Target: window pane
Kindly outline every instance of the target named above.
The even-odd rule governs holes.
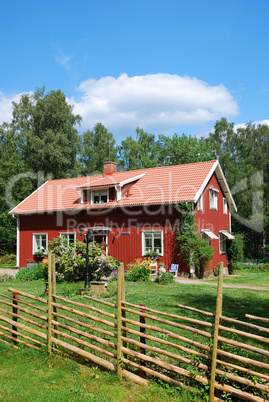
[[[147,252],[151,250],[152,250],[152,233],[150,232],[148,233],[146,233],[144,234],[145,238],[145,251]]]
[[[107,203],[107,191],[105,190],[101,191],[100,192],[100,202],[103,203]]]
[[[99,192],[95,191],[94,193],[93,191],[93,203],[95,204],[99,203]]]

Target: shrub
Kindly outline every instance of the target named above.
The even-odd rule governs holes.
[[[144,266],[140,267],[136,267],[131,270],[126,274],[125,278],[127,281],[138,282],[149,282],[150,280],[150,269]]]
[[[244,238],[242,234],[236,234],[234,239],[232,240],[227,240],[227,251],[226,251],[228,262],[228,268],[229,274],[233,274],[234,269],[239,261],[242,261],[244,254]]]
[[[173,282],[174,280],[174,273],[164,272],[160,274],[158,273],[156,278],[155,278],[154,282],[162,284],[168,284]]]
[[[149,282],[150,280],[150,266],[151,264],[156,262],[155,258],[150,258],[145,258],[137,259],[132,263],[128,264],[127,266],[129,270],[125,276],[126,280],[129,281],[140,281]]]
[[[4,255],[0,257],[0,263],[8,266],[15,266],[16,264],[16,255],[14,254],[4,254]]]
[[[86,265],[86,244],[77,240],[75,244],[71,244],[67,247],[66,239],[59,237],[49,242],[49,250],[55,254],[56,270],[58,280],[77,281],[85,279]],[[90,280],[100,280],[102,276],[108,277],[111,273],[112,270],[117,269],[119,262],[111,256],[106,255],[99,244],[95,242],[90,242],[88,248],[88,262],[89,266]],[[47,262],[43,265],[46,269]]]
[[[47,279],[47,276],[45,276],[45,273],[43,268],[41,264],[37,264],[37,266],[33,268],[23,268],[19,270],[16,276],[16,279],[23,281],[30,281],[42,279],[45,280]]]
[[[186,203],[180,203],[180,205],[182,216],[182,223],[181,232],[178,236],[176,245],[180,256],[184,262],[186,262],[189,266],[194,265],[198,277],[202,278],[204,273],[204,269],[212,258],[214,250],[207,241],[199,236],[196,229],[195,222],[193,207],[192,203]]]

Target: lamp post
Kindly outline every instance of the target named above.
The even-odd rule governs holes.
[[[93,232],[91,228],[90,227],[85,235],[86,249],[86,269],[85,284],[85,288],[89,288],[89,264],[88,251],[88,247],[89,243],[93,241]],[[80,228],[80,233],[81,237],[83,233],[83,229],[81,228]]]

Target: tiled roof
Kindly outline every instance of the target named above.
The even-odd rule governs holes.
[[[183,165],[152,168],[132,171],[116,172],[108,176],[104,176],[101,174],[92,176],[54,180],[50,180],[45,183],[12,210],[10,213],[15,214],[26,214],[50,211],[55,211],[102,208],[126,206],[133,206],[168,203],[174,203],[184,201],[197,201],[199,194],[205,186],[218,165],[217,160]],[[110,201],[106,204],[91,205],[90,203],[81,203],[81,188],[106,186],[110,187],[126,181],[130,183],[129,191],[125,193],[120,201]],[[137,176],[142,176],[134,181]]]

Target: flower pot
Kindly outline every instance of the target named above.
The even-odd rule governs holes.
[[[105,293],[106,289],[108,285],[108,282],[100,281],[94,281],[90,282],[90,287],[91,291],[95,297],[99,297],[101,294]]]

